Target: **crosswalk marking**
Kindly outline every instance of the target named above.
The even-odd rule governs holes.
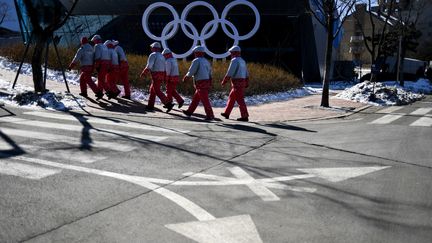
[[[388,124],[404,116],[402,115],[397,115],[390,114],[388,115],[384,115],[384,116],[377,119],[369,123],[372,124]]]
[[[38,166],[29,165],[20,163],[10,162],[6,162],[0,161],[0,174],[4,174],[9,175],[16,176],[29,179],[38,180],[61,172],[61,170],[59,169],[51,169],[45,168]]]
[[[100,141],[97,141],[89,139],[85,139],[81,141],[75,141],[80,139],[67,136],[52,134],[43,132],[37,132],[25,130],[6,128],[1,128],[0,130],[4,133],[9,136],[16,136],[41,140],[46,140],[54,142],[70,144],[71,145],[79,147],[87,143],[93,147],[104,148],[116,151],[126,152],[131,151],[136,148],[135,147],[120,143]]]
[[[420,126],[427,127],[432,126],[432,118],[430,117],[422,117],[418,119],[414,122],[409,125],[411,126]]]
[[[0,118],[0,121],[4,121],[12,123],[17,123],[23,125],[37,127],[56,129],[80,132],[87,128],[81,125],[74,125],[57,123],[29,120],[11,117]],[[88,127],[88,132],[91,134],[103,134],[109,136],[123,136],[145,140],[151,140],[149,141],[159,142],[166,139],[168,137],[160,136],[152,136],[143,134],[135,133],[131,133],[122,131],[106,129],[92,128]]]
[[[419,108],[417,109],[411,113],[409,114],[414,115],[425,115],[430,112],[432,111],[432,108]]]
[[[399,110],[403,108],[404,107],[396,106],[392,106],[378,111],[375,113],[380,113],[389,114]]]
[[[157,131],[169,133],[187,133],[191,131],[186,130],[169,128],[165,128],[161,127],[138,123],[132,122],[128,122],[118,121],[114,119],[116,118],[104,119],[95,117],[83,116],[76,116],[53,113],[42,112],[36,111],[26,112],[23,114],[29,115],[47,118],[54,119],[73,121],[79,121],[88,123],[93,124],[98,124],[116,126],[145,130]]]

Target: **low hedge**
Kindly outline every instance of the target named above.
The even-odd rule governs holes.
[[[286,71],[271,65],[248,62],[248,67],[250,78],[249,88],[246,91],[246,95],[252,95],[261,94],[284,91],[302,86],[300,80],[292,74]],[[127,54],[129,65],[129,77],[132,86],[143,89],[148,89],[150,82],[150,77],[145,77],[142,81],[139,77],[140,73],[147,63],[147,56],[134,54]],[[216,61],[212,62],[213,76],[213,86],[212,93],[224,95],[229,91],[230,85],[221,86],[219,82],[223,79],[229,64],[229,60],[225,61]],[[25,48],[21,43],[7,47],[0,48],[0,55],[8,58],[13,61],[19,62],[24,52]],[[68,48],[58,48],[62,65],[65,67],[69,64],[75,54],[76,50]],[[51,45],[49,51],[48,66],[53,69],[60,69],[60,65],[55,54],[54,50]],[[178,87],[178,91],[183,94],[188,95],[193,94],[194,90],[192,83],[181,83]],[[190,61],[179,60],[179,70],[181,76],[185,74],[190,65]],[[27,56],[25,62],[31,62],[32,47],[30,49]]]

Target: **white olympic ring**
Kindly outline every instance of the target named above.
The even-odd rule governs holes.
[[[251,38],[258,30],[260,23],[260,16],[256,7],[250,2],[246,0],[235,0],[227,5],[224,9],[220,18],[215,8],[209,3],[202,1],[196,1],[187,5],[183,11],[180,17],[172,5],[162,2],[157,2],[150,5],[144,12],[142,19],[142,23],[143,29],[149,38],[161,42],[163,48],[168,48],[167,40],[172,39],[179,29],[179,25],[185,35],[189,38],[193,40],[193,45],[189,50],[182,54],[173,53],[174,58],[185,58],[193,53],[193,48],[197,45],[199,40],[200,45],[204,47],[206,53],[213,58],[224,58],[230,55],[228,51],[221,54],[216,54],[210,51],[207,47],[205,41],[215,34],[220,24],[225,34],[234,41],[233,45],[238,45],[239,41]],[[240,36],[238,30],[234,25],[234,24],[226,19],[228,13],[233,7],[239,5],[245,5],[251,8],[255,15],[256,20],[254,26],[250,32],[244,35]],[[166,24],[162,31],[161,36],[156,36],[149,30],[148,21],[150,14],[156,9],[161,7],[167,9],[173,14],[173,20]],[[212,14],[214,19],[205,24],[200,34],[194,25],[186,19],[190,11],[196,6],[202,6],[208,8]],[[228,29],[227,25],[232,31],[231,33]]]

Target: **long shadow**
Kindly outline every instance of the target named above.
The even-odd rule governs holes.
[[[7,158],[24,154],[26,153],[17,143],[8,136],[5,134],[0,130],[0,137],[9,144],[12,148],[13,149],[5,150],[0,150],[0,158]]]
[[[0,109],[4,110],[6,113],[9,113],[5,115],[1,115],[0,117],[15,116],[17,115],[15,114],[5,107],[0,105]]]
[[[275,137],[277,136],[277,134],[271,133],[263,129],[258,128],[256,127],[239,124],[217,124],[218,126],[225,127],[231,129],[248,132],[258,133],[267,135]]]
[[[273,123],[275,124],[266,124],[261,126],[264,126],[274,128],[288,130],[298,131],[309,132],[316,133],[317,131],[312,130],[308,130],[308,129],[296,126],[285,124],[277,123]]]
[[[88,122],[88,118],[85,117],[80,114],[79,115],[76,113],[69,113],[73,116],[82,124],[83,128],[81,132],[81,144],[79,149],[82,150],[92,150],[92,145],[91,145],[93,141],[90,135],[90,130],[95,128]]]

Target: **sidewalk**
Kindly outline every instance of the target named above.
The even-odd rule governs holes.
[[[321,119],[345,116],[369,106],[365,104],[340,99],[330,96],[330,104],[331,108],[323,108],[319,106],[321,101],[321,95],[311,95],[280,102],[269,103],[256,106],[248,106],[250,121],[257,122],[276,122],[317,119]],[[145,106],[146,102],[141,103],[136,101],[132,101],[121,99],[116,99],[95,101],[90,91],[90,99],[84,99],[87,106],[81,107],[82,111],[92,114],[102,112],[119,113],[127,115],[143,116],[156,118],[157,117],[168,119],[174,119],[185,118],[180,109],[174,108],[169,114],[165,113],[161,105],[156,106],[160,111],[145,113]],[[65,84],[47,79],[47,89],[59,92],[66,92]],[[0,68],[0,78],[12,82],[15,77],[15,72],[7,71]],[[24,75],[20,75],[17,84],[33,87],[31,76]],[[79,90],[79,86],[68,84],[72,94],[78,97]],[[223,112],[224,108],[213,108],[215,116],[223,121],[226,120],[219,115]],[[205,113],[203,107],[199,106],[194,114],[199,118],[204,117]],[[240,117],[239,109],[236,106],[230,116],[231,120]],[[187,109],[187,104],[181,109]]]

